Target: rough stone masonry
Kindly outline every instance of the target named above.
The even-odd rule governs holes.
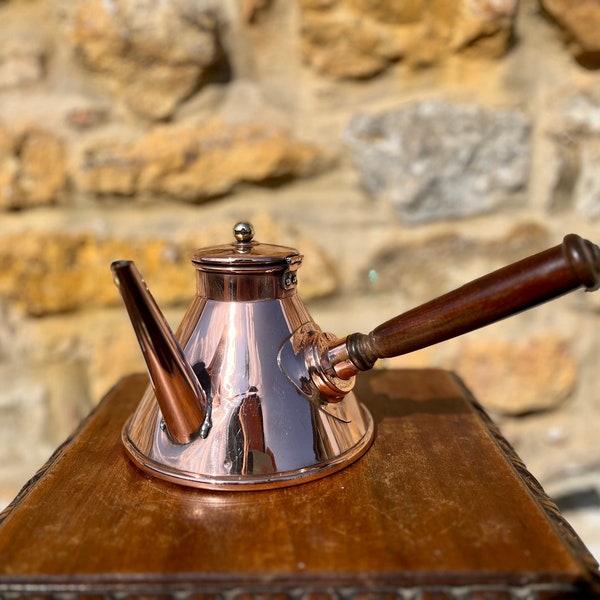
[[[408,2],[357,0],[168,0],[2,0],[0,6],[0,501],[7,501],[121,375],[144,369],[140,352],[110,276],[109,265],[115,258],[133,258],[175,328],[195,290],[189,256],[196,247],[229,241],[235,221],[252,220],[258,240],[295,246],[306,256],[299,274],[301,295],[321,328],[340,334],[373,329],[380,322],[503,265],[560,242],[571,231],[600,243],[600,5],[592,0],[415,0]],[[542,482],[592,469],[600,462],[597,428],[600,410],[600,296],[580,292],[482,331],[385,363],[383,367],[439,366],[457,370]]]

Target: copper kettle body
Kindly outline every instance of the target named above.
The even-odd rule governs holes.
[[[177,331],[173,334],[132,261],[116,261],[111,267],[141,347],[152,382],[122,432],[123,443],[134,463],[152,475],[188,486],[228,490],[264,489],[301,483],[333,473],[359,458],[370,446],[374,433],[373,419],[351,390],[357,373],[371,368],[377,359],[407,353],[483,326],[582,286],[591,291],[600,285],[600,248],[571,233],[562,244],[486,276],[378,326],[367,335],[356,333],[342,338],[320,331],[296,292],[297,272],[303,258],[296,249],[255,242],[251,224],[239,223],[234,227],[235,242],[198,250],[191,256],[196,272],[197,292]]]

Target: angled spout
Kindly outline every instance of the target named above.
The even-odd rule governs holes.
[[[175,337],[133,262],[121,260],[113,263],[111,268],[115,282],[121,294],[143,353],[152,384],[166,427],[171,438],[176,444],[187,444],[198,435],[205,419],[207,402],[205,394]],[[204,438],[207,432],[204,427],[200,433]]]

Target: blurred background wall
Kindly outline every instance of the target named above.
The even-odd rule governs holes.
[[[7,501],[122,375],[144,369],[140,352],[108,270],[112,259],[133,258],[175,328],[194,291],[194,273],[188,258],[196,247],[231,241],[233,224],[250,219],[260,241],[296,246],[305,256],[299,291],[320,327],[335,333],[367,332],[382,321],[498,267],[558,243],[571,231],[600,243],[600,4],[594,0],[225,0],[0,0],[0,498]],[[456,370],[492,414],[532,471],[545,485],[598,468],[600,401],[600,295],[579,292],[484,330],[383,364],[387,368],[438,366]]]

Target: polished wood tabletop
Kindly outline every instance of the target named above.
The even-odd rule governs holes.
[[[358,462],[326,478],[296,486],[268,491],[221,492],[186,488],[155,479],[138,470],[126,457],[119,437],[124,422],[133,411],[148,380],[137,374],[121,381],[0,516],[0,598],[95,597],[193,598],[218,595],[298,597],[398,597],[425,598],[598,597],[600,579],[596,562],[458,378],[450,372],[430,369],[370,372],[359,376],[356,393],[374,415],[377,436],[370,450]]]

